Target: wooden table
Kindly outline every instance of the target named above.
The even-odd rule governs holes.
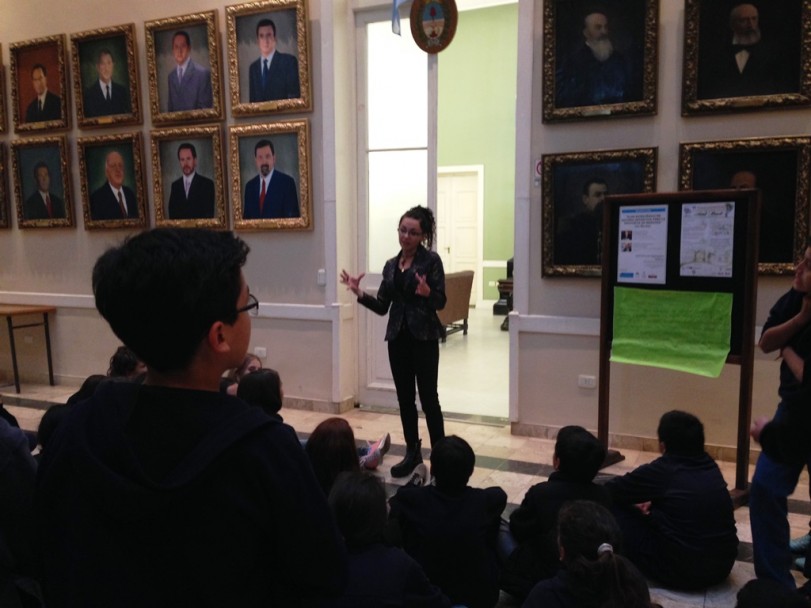
[[[11,351],[15,387],[18,394],[20,393],[20,386],[14,334],[14,330],[25,328],[42,326],[44,329],[49,377],[50,385],[54,385],[51,348],[49,330],[48,313],[56,313],[56,307],[50,306],[22,305],[0,304],[0,317],[5,317],[7,321],[8,332]],[[17,325],[13,324],[13,317],[36,315],[42,314],[42,322]]]

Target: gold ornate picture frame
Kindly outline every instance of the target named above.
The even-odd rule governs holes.
[[[46,228],[71,227],[75,226],[70,175],[69,149],[66,135],[15,140],[11,143],[14,178],[14,196],[16,207],[18,227],[22,229],[33,228]]]
[[[169,128],[152,131],[151,138],[153,186],[156,226],[185,226],[217,228],[227,228],[227,212],[224,191],[225,177],[222,152],[223,148],[221,128],[217,125],[195,127]]]
[[[0,134],[6,133],[8,124],[7,117],[6,84],[6,69],[2,62],[2,45],[0,45]]]
[[[145,34],[152,122],[156,125],[218,120],[223,120],[222,72],[220,58],[220,41],[217,25],[217,10],[145,22]]]
[[[16,43],[10,44],[11,64],[12,114],[15,131],[20,133],[38,131],[67,129],[70,125],[68,95],[66,40],[64,35],[57,35]]]
[[[9,195],[8,197],[8,163],[7,144],[0,142],[0,229],[10,229]]]
[[[794,273],[795,263],[804,250],[809,228],[809,202],[811,195],[809,176],[811,172],[811,137],[779,137],[707,142],[680,143],[680,190],[700,190],[726,188],[759,188],[762,194],[761,203],[759,257],[758,269],[760,274],[785,275]]]
[[[598,6],[590,0],[544,0],[543,35],[543,122],[591,119],[601,119],[619,116],[656,114],[657,106],[658,24],[659,0],[603,0]]]
[[[602,268],[602,250],[603,202],[606,195],[656,192],[656,175],[657,147],[632,149],[543,155],[542,160],[542,276],[563,276],[600,277]]]
[[[685,0],[684,58],[682,94],[682,114],[686,116],[716,112],[750,111],[771,108],[808,106],[811,102],[811,53],[808,42],[811,38],[811,0],[788,0],[758,4],[720,3],[713,0]]]
[[[309,38],[309,26],[306,0],[264,0],[226,7],[230,87],[233,116],[294,112],[306,112],[312,110]],[[267,65],[263,65],[263,56],[275,52]]]
[[[290,121],[232,127],[229,132],[230,148],[231,196],[234,228],[245,230],[312,230],[312,213],[310,163],[309,123],[305,120]]]
[[[83,211],[85,229],[136,229],[148,227],[148,222],[144,176],[141,132],[79,138],[77,142],[78,147]]]
[[[70,35],[74,90],[79,128],[87,128],[142,124],[139,93],[138,68],[134,24],[125,24]]]

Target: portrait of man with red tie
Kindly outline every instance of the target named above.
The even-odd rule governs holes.
[[[135,192],[125,184],[126,172],[126,167],[123,155],[118,151],[112,150],[106,153],[104,161],[104,171],[105,179],[104,183],[90,194],[90,215],[92,220],[111,220],[134,219],[139,218],[139,205]]]
[[[268,139],[260,139],[254,146],[254,155],[256,167],[258,174],[246,183],[244,194],[243,219],[257,219],[296,218],[300,217],[300,205],[295,181],[291,176],[276,169],[276,157],[273,143]]]
[[[48,164],[44,161],[39,161],[34,165],[33,172],[35,190],[25,201],[23,205],[23,216],[25,220],[62,219],[66,219],[66,210],[64,200],[51,189],[51,173]]]

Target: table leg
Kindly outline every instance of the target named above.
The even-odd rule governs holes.
[[[50,385],[54,387],[54,379],[52,363],[52,356],[49,329],[48,313],[43,313],[43,324],[44,328],[45,336],[47,359],[49,373],[49,377]]]
[[[18,394],[21,392],[20,387],[16,354],[16,348],[14,334],[14,329],[11,316],[7,316],[7,320],[9,337],[13,368],[14,382],[16,391]]]

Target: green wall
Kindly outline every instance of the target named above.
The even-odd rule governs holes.
[[[518,4],[512,4],[484,9],[460,12],[457,30],[451,45],[439,54],[438,145],[438,165],[442,166],[484,164],[484,260],[505,260],[513,256],[514,244],[515,109],[516,89]],[[489,282],[505,275],[506,268],[485,273],[485,299],[498,299],[497,289],[486,286]]]

